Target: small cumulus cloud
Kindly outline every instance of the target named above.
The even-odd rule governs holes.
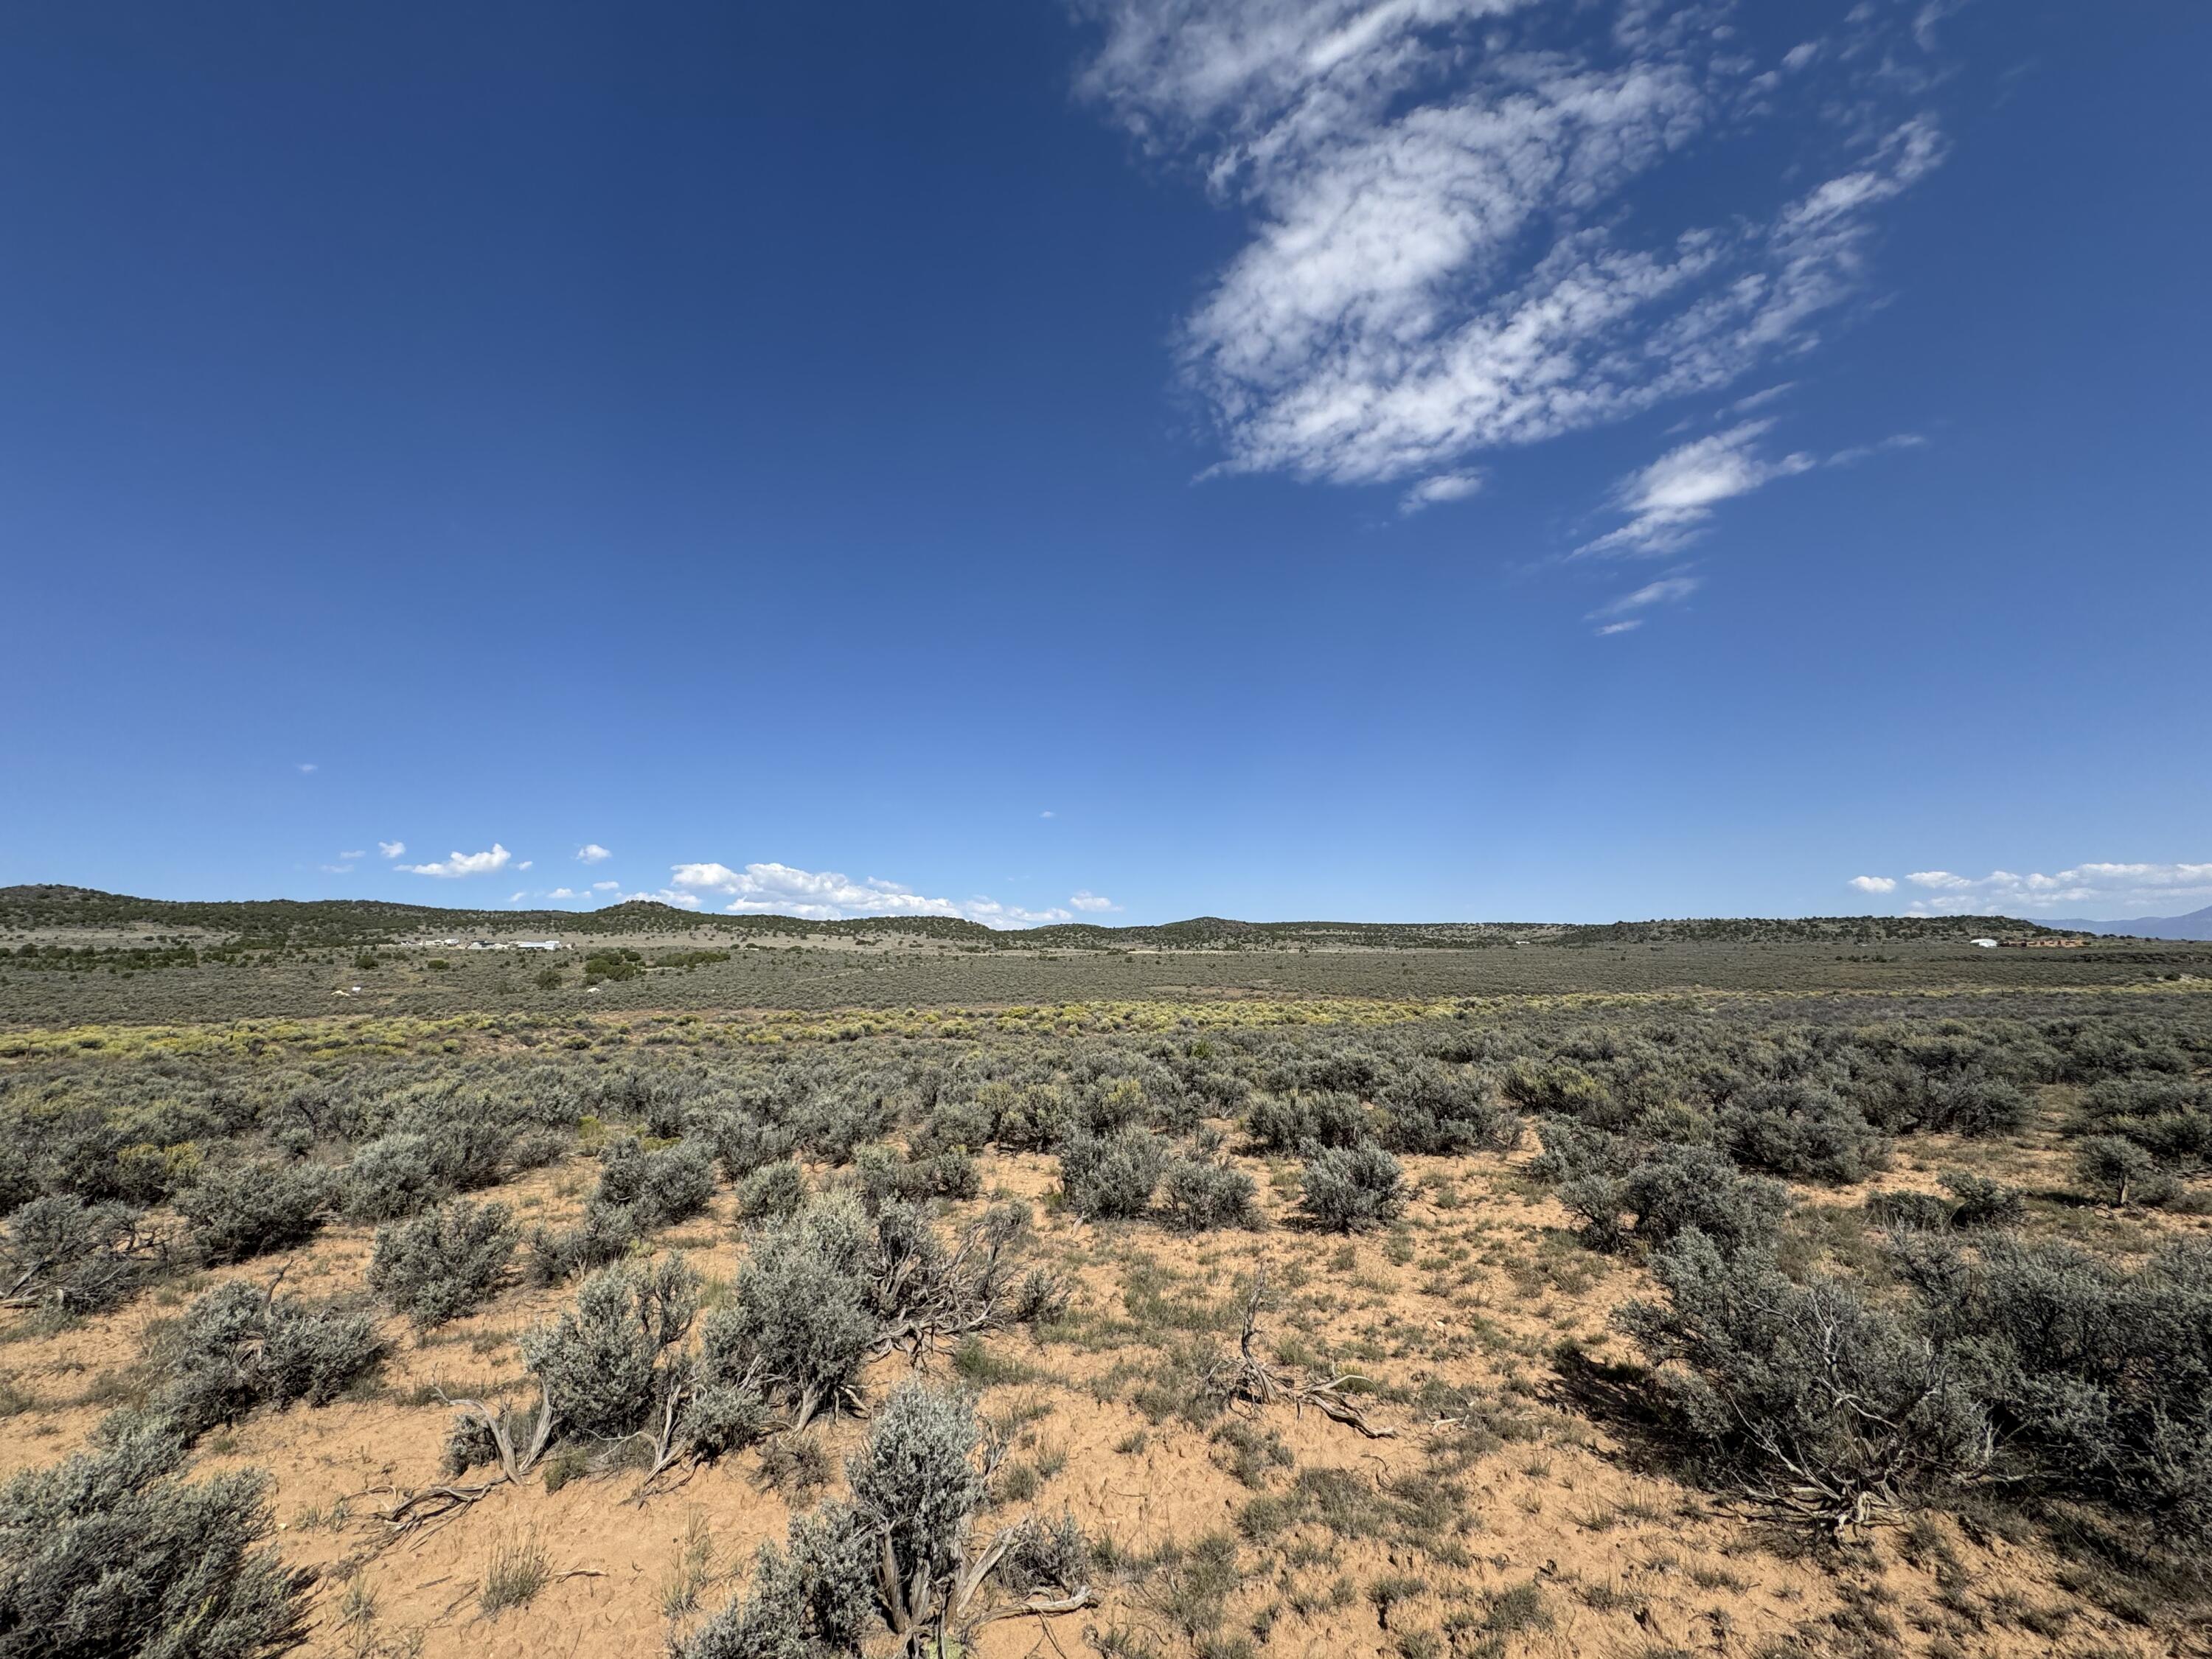
[[[584,897],[584,894],[562,886],[551,890],[544,896],[549,899],[558,901],[574,900]]]
[[[1073,894],[1066,902],[1077,910],[1091,913],[1115,911],[1121,908],[1107,897],[1085,890]]]
[[[501,845],[495,842],[489,850],[471,854],[453,851],[445,860],[398,866],[410,873],[436,878],[453,878],[493,872],[507,867],[512,854]]]
[[[1872,895],[1885,895],[1893,892],[1899,884],[1894,878],[1865,875],[1851,878],[1847,884],[1863,894]]]
[[[591,884],[592,890],[608,892],[619,891],[620,883],[611,880],[604,880]]]
[[[580,847],[575,854],[576,860],[588,865],[604,861],[612,856],[611,850],[595,842],[591,842]]]
[[[407,849],[404,841],[378,841],[377,845],[380,855],[387,860],[393,860],[404,855]]]

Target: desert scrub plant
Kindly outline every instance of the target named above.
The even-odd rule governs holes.
[[[313,1304],[234,1279],[199,1297],[175,1328],[173,1351],[166,1355],[168,1376],[155,1396],[155,1408],[187,1443],[220,1425],[233,1423],[262,1405],[283,1407],[300,1401],[322,1406],[381,1364],[388,1349],[368,1311],[337,1302]]]
[[[628,1210],[641,1231],[651,1231],[687,1219],[704,1211],[714,1191],[713,1158],[705,1144],[687,1141],[648,1150],[635,1136],[623,1136],[610,1143],[603,1156],[603,1172],[592,1203]]]
[[[690,1638],[673,1644],[676,1659],[827,1659],[862,1651],[862,1640],[876,1620],[871,1583],[875,1545],[848,1504],[830,1504],[792,1518],[784,1547],[765,1543],[758,1553],[750,1588]]]
[[[2026,1218],[2027,1207],[2024,1195],[2018,1189],[1969,1172],[1947,1171],[1938,1176],[1939,1183],[1954,1200],[1950,1224],[1961,1228],[2015,1227]]]
[[[1522,1139],[1522,1122],[1519,1114],[1504,1102],[1490,1097],[1488,1079],[1477,1073],[1425,1060],[1416,1062],[1385,1085],[1380,1093],[1377,1138],[1390,1151],[1417,1155],[1461,1155],[1479,1151],[1502,1152],[1512,1151]]]
[[[187,1447],[172,1431],[143,1419],[114,1419],[103,1426],[93,1448],[51,1468],[15,1474],[0,1491],[0,1652],[51,1659],[266,1659],[299,1644],[307,1626],[305,1596],[313,1575],[286,1569],[267,1542],[275,1529],[266,1474],[248,1469],[191,1484],[180,1477]]]
[[[266,1160],[202,1169],[193,1184],[176,1194],[175,1206],[186,1223],[190,1242],[203,1261],[217,1263],[240,1261],[304,1241],[319,1229],[334,1195],[336,1183],[328,1170],[313,1164],[289,1164]]]
[[[1909,1241],[1900,1254],[1903,1272],[1921,1298],[1921,1323],[1996,1428],[1996,1472],[2010,1484],[2099,1500],[2192,1541],[2212,1538],[2212,1245],[2199,1238],[2170,1245],[2133,1270],[2062,1244],[2030,1245],[1998,1233],[1970,1255],[1942,1238]]]
[[[1403,1212],[1405,1199],[1402,1170],[1395,1156],[1377,1146],[1365,1145],[1352,1147],[1329,1147],[1307,1159],[1301,1176],[1300,1212],[1311,1224],[1324,1231],[1346,1232],[1369,1230],[1388,1224]]]
[[[698,1278],[679,1255],[653,1263],[624,1263],[602,1269],[585,1279],[571,1308],[523,1334],[521,1347],[525,1364],[542,1385],[544,1406],[562,1434],[603,1440],[622,1439],[640,1431],[685,1382],[684,1343],[697,1309]]]
[[[455,1199],[407,1220],[379,1227],[366,1279],[370,1290],[391,1307],[410,1318],[419,1329],[429,1329],[470,1313],[491,1297],[505,1277],[518,1240],[506,1206]]]
[[[1532,1173],[1555,1180],[1561,1205],[1583,1220],[1583,1237],[1593,1249],[1616,1249],[1632,1241],[1642,1246],[1661,1247],[1683,1231],[1694,1227],[1725,1253],[1770,1244],[1790,1205],[1787,1189],[1771,1180],[1742,1176],[1728,1159],[1708,1147],[1671,1144],[1652,1146],[1557,1116],[1540,1124],[1543,1152],[1530,1164]]]
[[[117,1201],[88,1205],[72,1194],[36,1197],[15,1210],[0,1230],[0,1308],[47,1308],[70,1315],[101,1311],[130,1298],[160,1269],[166,1259],[166,1243],[146,1228],[141,1212]]]
[[[1355,1095],[1323,1088],[1292,1091],[1281,1096],[1265,1096],[1252,1103],[1243,1125],[1255,1151],[1304,1153],[1319,1147],[1352,1147],[1370,1138],[1372,1127],[1367,1111]]]
[[[428,1136],[402,1132],[386,1134],[362,1147],[344,1172],[343,1204],[347,1214],[355,1219],[384,1221],[412,1215],[434,1202],[447,1190],[433,1164]]]
[[[1858,1107],[1824,1087],[1799,1079],[1758,1085],[1729,1098],[1717,1115],[1721,1143],[1739,1164],[1774,1173],[1838,1183],[1856,1183],[1886,1164],[1887,1139],[1865,1119]]]
[[[2078,1177],[2100,1200],[2124,1208],[2132,1204],[2156,1206],[2170,1201],[2179,1191],[2179,1182],[2160,1164],[2157,1158],[2138,1142],[2117,1134],[2087,1135],[2075,1143],[2074,1152]]]
[[[784,1218],[798,1212],[806,1201],[808,1188],[805,1170],[795,1159],[785,1158],[761,1165],[742,1178],[737,1190],[737,1211],[742,1220],[753,1224]]]
[[[1643,1348],[1683,1429],[1758,1510],[1778,1518],[1807,1521],[1836,1531],[1895,1514],[1938,1486],[1980,1476],[1992,1456],[1993,1437],[1987,1414],[1936,1348],[1905,1320],[1869,1304],[1848,1281],[1822,1275],[1796,1284],[1756,1251],[1727,1255],[1692,1228],[1652,1257],[1652,1269],[1668,1296],[1666,1304],[1630,1303],[1616,1318]]]
[[[881,1540],[877,1589],[890,1629],[900,1636],[940,1614],[964,1557],[971,1518],[986,1495],[986,1480],[977,1461],[981,1430],[965,1396],[909,1382],[899,1385],[872,1419],[866,1442],[848,1463],[852,1504],[866,1528]]]
[[[735,1388],[746,1382],[788,1407],[793,1428],[804,1427],[817,1413],[857,1401],[857,1380],[881,1328],[870,1304],[870,1268],[873,1248],[868,1220],[853,1194],[841,1192],[814,1200],[795,1216],[755,1231],[747,1259],[738,1268],[732,1304],[708,1315],[702,1331],[702,1375],[709,1384]]]
[[[1130,1126],[1101,1137],[1082,1130],[1070,1134],[1062,1144],[1060,1157],[1062,1187],[1071,1208],[1088,1220],[1131,1218],[1145,1214],[1168,1161],[1167,1144],[1150,1130]]]
[[[1180,1153],[1169,1160],[1161,1182],[1161,1199],[1168,1224],[1185,1232],[1253,1225],[1257,1218],[1256,1184],[1252,1176],[1224,1161]]]

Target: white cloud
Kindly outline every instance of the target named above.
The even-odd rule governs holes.
[[[350,873],[356,866],[350,863],[339,863],[336,864],[323,864],[318,866],[324,872],[337,874]]]
[[[518,891],[511,895],[508,902],[512,904],[521,902],[527,896],[526,891]]]
[[[1660,554],[1678,549],[1698,535],[1719,503],[1750,493],[1773,480],[1806,471],[1817,464],[1812,456],[1796,453],[1770,462],[1755,454],[1756,443],[1774,424],[1768,420],[1744,422],[1724,432],[1682,445],[1620,481],[1615,490],[1615,505],[1631,516],[1628,523],[1577,548],[1575,556]]]
[[[2099,862],[2084,863],[2051,873],[1996,871],[1978,878],[1938,868],[1909,872],[1903,880],[1928,896],[1912,898],[1908,908],[1923,914],[1988,912],[2078,915],[2101,920],[2100,912],[2116,912],[2122,917],[2197,908],[2212,896],[2212,863]],[[1850,884],[1865,891],[1891,892],[1898,884],[1885,878],[1857,878]],[[1877,888],[1861,885],[1871,880],[1884,883]]]
[[[298,763],[295,769],[303,775],[314,774],[319,769],[318,764],[313,763]]]
[[[610,850],[594,842],[586,844],[578,849],[575,854],[577,860],[586,864],[594,864],[605,860],[612,856]]]
[[[1071,912],[1057,907],[1033,911],[980,896],[960,902],[921,895],[901,884],[875,878],[857,882],[843,873],[808,872],[778,863],[752,863],[738,870],[717,862],[682,864],[673,867],[673,887],[691,894],[712,893],[728,899],[723,908],[738,914],[780,914],[820,921],[857,919],[872,916],[931,915],[973,920],[1000,928],[1073,920]]]
[[[1073,894],[1066,902],[1076,909],[1088,913],[1115,911],[1121,908],[1103,896],[1097,895],[1085,890]]]
[[[592,890],[608,892],[619,891],[620,883],[611,880],[604,880],[591,884]]]
[[[380,855],[387,860],[396,859],[403,855],[407,849],[404,841],[380,841],[377,842]]]
[[[362,850],[343,850],[337,855],[341,860],[349,861],[359,860],[367,855]]]
[[[550,900],[563,901],[580,899],[586,896],[584,893],[562,886],[550,890],[544,896]]]
[[[521,862],[516,866],[519,871],[525,872],[528,871],[533,867],[533,861],[526,860]]]
[[[474,854],[452,853],[446,860],[399,866],[402,870],[420,875],[441,878],[459,878],[495,872],[505,867],[512,856],[504,847],[495,842],[489,850]]]
[[[1741,38],[1706,8],[1622,0],[1609,34],[1591,30],[1592,9],[1511,0],[1091,0],[1104,34],[1081,84],[1154,155],[1194,161],[1214,198],[1250,214],[1250,237],[1183,322],[1179,373],[1214,421],[1227,470],[1364,484],[1440,474],[1479,451],[1541,441],[1708,391],[1819,343],[1820,321],[1863,284],[1873,213],[1939,161],[1942,146],[1932,118],[1896,100],[1930,84],[1928,76],[1897,73],[1882,52],[1791,53],[1783,65],[1808,77],[1790,103],[1832,117],[1854,157],[1790,200],[1782,181],[1802,147],[1773,145],[1771,165],[1709,167],[1713,144],[1749,139],[1776,105],[1754,86]],[[1671,167],[1685,187],[1643,190],[1649,176]],[[1861,32],[1902,27],[1869,13]]]
[[[1702,586],[1702,578],[1677,574],[1659,579],[1619,597],[1589,614],[1586,620],[1604,623],[1597,630],[1600,635],[1624,632],[1639,625],[1644,619],[1632,614],[1655,606],[1680,603]]]
[[[1039,816],[1042,819],[1053,819],[1056,815],[1054,811],[1048,809],[1042,811]]]
[[[1400,503],[1401,515],[1410,515],[1433,505],[1466,499],[1479,492],[1484,481],[1480,471],[1446,472],[1425,479],[1406,492]]]
[[[1863,894],[1872,895],[1883,895],[1893,892],[1899,884],[1894,878],[1862,875],[1852,878],[1847,884]]]

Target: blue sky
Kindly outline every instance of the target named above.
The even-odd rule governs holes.
[[[1183,916],[1571,919],[1923,908],[2166,915],[2212,900],[2212,698],[2205,695],[2208,118],[2212,8],[2010,1],[1672,8],[1635,0],[1091,0],[939,7],[89,5],[10,8],[0,26],[0,542],[9,643],[0,875],[178,897],[339,896],[579,905],[644,891],[708,907],[1147,921]]]

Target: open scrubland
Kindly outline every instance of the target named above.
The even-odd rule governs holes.
[[[202,949],[162,967],[0,970],[0,1655],[682,1655],[690,1659],[952,1650],[983,1655],[2145,1655],[2208,1651],[2212,1534],[2212,951],[1976,951],[1960,938],[1648,937],[1456,948],[963,951],[957,941],[799,933],[708,961],[658,959],[706,943],[593,943],[602,968],[387,943]]]

